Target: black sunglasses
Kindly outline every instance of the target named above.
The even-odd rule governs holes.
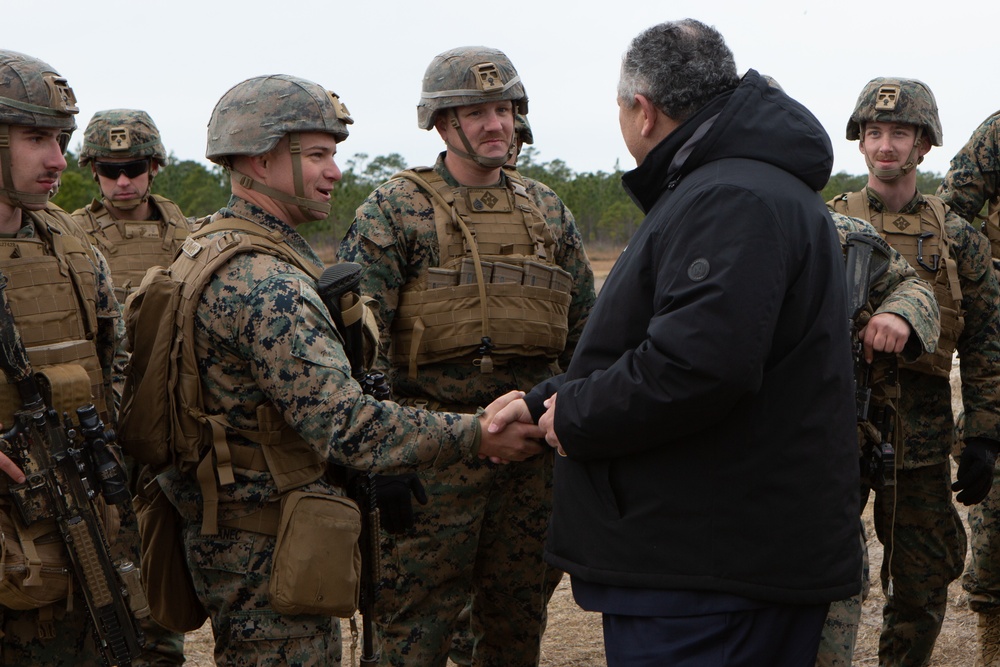
[[[141,159],[127,162],[115,163],[95,161],[94,163],[96,171],[100,176],[111,179],[117,179],[122,172],[127,178],[132,179],[150,171],[150,158]]]

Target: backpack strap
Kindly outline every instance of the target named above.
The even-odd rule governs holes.
[[[193,341],[193,324],[198,298],[216,271],[240,252],[262,252],[279,257],[296,266],[318,281],[322,271],[289,246],[281,233],[240,218],[220,218],[205,225],[187,238],[179,254],[199,263],[185,278],[181,304],[178,308],[177,328],[180,338]],[[211,445],[197,464],[196,475],[203,496],[203,513],[202,534],[218,534],[218,487],[234,483],[233,454],[226,434],[233,432],[261,445],[271,445],[280,441],[281,432],[273,428],[240,429],[232,425],[224,416],[205,414],[201,395],[199,390],[196,404],[181,405],[186,414],[211,430]],[[222,232],[220,237],[209,239],[204,237]]]

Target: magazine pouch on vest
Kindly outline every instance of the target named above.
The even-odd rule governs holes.
[[[874,211],[869,205],[867,191],[843,194],[830,202],[834,209],[843,214],[869,221],[889,244],[904,257],[922,279],[931,285],[940,309],[941,333],[935,353],[925,353],[912,363],[900,360],[899,367],[946,378],[951,374],[953,355],[958,339],[964,328],[964,315],[957,263],[951,255],[950,243],[945,228],[946,208],[938,197],[926,196],[918,213],[910,214]]]
[[[523,180],[514,170],[505,170],[504,185],[493,187],[456,187],[450,185],[432,169],[420,168],[396,174],[416,184],[433,202],[440,258],[438,267],[430,269],[426,275],[403,286],[392,332],[392,359],[394,366],[407,368],[410,376],[415,378],[419,366],[468,358],[485,373],[492,372],[493,364],[515,358],[540,356],[554,360],[565,347],[573,278],[554,262],[555,242],[542,214],[527,194]]]

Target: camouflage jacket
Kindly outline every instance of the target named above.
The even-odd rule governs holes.
[[[360,385],[352,379],[342,340],[316,290],[315,281],[299,268],[266,253],[249,252],[236,255],[215,273],[200,297],[195,317],[195,345],[207,413],[225,415],[229,424],[238,429],[257,430],[257,407],[270,402],[295,432],[331,464],[376,471],[444,465],[472,452],[476,438],[476,420],[468,415],[438,414],[381,402],[363,394]],[[278,493],[269,473],[234,467],[236,483],[220,488],[219,519],[231,518],[273,498]],[[281,233],[294,250],[321,269],[322,263],[307,242],[289,226],[246,201],[234,196],[219,217],[240,217]],[[167,492],[188,520],[197,520],[201,515],[200,492],[193,473],[189,475],[171,469],[161,477]],[[322,478],[312,486],[339,495],[341,490]],[[236,434],[229,434],[229,441],[249,447],[258,446]]]
[[[447,405],[475,406],[488,404],[493,398],[513,389],[527,390],[557,372],[547,361],[538,359],[513,360],[486,375],[470,363],[446,362],[421,367],[417,379],[409,378],[404,370],[392,374],[389,358],[390,333],[398,306],[400,290],[407,282],[418,278],[440,263],[433,202],[415,183],[396,177],[376,188],[357,210],[354,222],[340,246],[339,257],[365,266],[361,287],[363,294],[377,298],[382,344],[378,366],[393,377],[393,388],[398,396],[432,399]],[[595,299],[594,276],[571,212],[551,189],[539,182],[525,178],[527,193],[545,217],[556,243],[556,263],[571,274],[573,283],[568,321],[569,332],[565,348],[558,361],[561,368],[566,368]],[[459,185],[445,167],[442,152],[433,168],[451,185]]]
[[[876,306],[872,314],[889,313],[900,316],[908,322],[912,330],[911,338],[902,354],[909,359],[914,359],[922,353],[934,351],[940,331],[939,308],[930,285],[918,278],[916,272],[899,253],[893,249],[888,270],[870,287],[870,302]],[[877,237],[878,233],[868,222],[831,211],[841,242],[845,242],[848,233],[859,232]]]
[[[992,269],[988,240],[955,213],[948,211],[945,223],[945,230],[951,244],[951,255],[957,263],[964,315],[964,327],[956,346],[960,362],[962,398],[966,415],[965,437],[980,436],[1000,441],[1000,286]],[[901,396],[898,414],[899,430],[897,451],[902,447],[902,462],[904,469],[943,463],[951,453],[954,437],[954,421],[951,404],[951,390],[948,379],[900,369]],[[925,197],[918,192],[900,213],[918,213]],[[876,193],[866,188],[872,211],[885,211],[885,205]]]
[[[971,223],[986,203],[1000,199],[1000,110],[985,120],[974,132],[968,142],[951,160],[950,168],[937,194],[960,216]]]

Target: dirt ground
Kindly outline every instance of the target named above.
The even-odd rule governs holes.
[[[564,577],[549,605],[548,628],[542,644],[541,667],[605,667],[600,615],[583,611],[573,602],[568,577]],[[931,667],[968,667],[973,664],[976,618],[969,609],[959,582],[954,582],[949,589],[948,611],[930,663]],[[858,637],[854,666],[878,665],[877,651],[881,620],[881,610],[884,599],[878,581],[878,573],[882,558],[882,546],[874,537],[870,504],[863,517],[869,537],[870,566],[873,578],[871,593],[863,608],[863,615]],[[203,629],[187,634],[186,653],[188,667],[214,667],[212,655],[213,638],[207,623]],[[590,252],[598,288],[619,254],[616,249],[597,249]],[[350,665],[349,626],[345,621],[342,626],[345,637],[344,666]],[[967,510],[959,505],[959,512],[967,526]]]

